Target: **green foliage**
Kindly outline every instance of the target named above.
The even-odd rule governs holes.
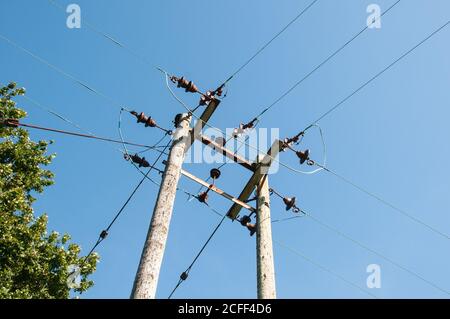
[[[33,194],[42,193],[45,187],[53,184],[53,173],[49,170],[43,168],[51,163],[54,155],[46,155],[48,142],[44,141],[34,142],[30,140],[28,132],[21,128],[0,126],[0,298],[68,298],[72,289],[68,283],[73,267],[78,267],[80,271],[80,281],[78,287],[73,287],[73,291],[81,292],[86,290],[94,284],[87,277],[95,271],[98,258],[97,254],[93,254],[86,259],[79,256],[81,247],[70,242],[70,236],[66,234],[61,236],[56,232],[47,233],[47,215],[34,216],[32,205],[35,200]],[[26,94],[23,88],[17,88],[14,82],[4,87],[0,87],[0,122],[4,119],[21,119],[26,116],[26,112],[16,107],[16,103],[12,99],[17,96]]]

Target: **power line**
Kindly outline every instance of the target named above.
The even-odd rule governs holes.
[[[119,102],[112,98],[99,91],[92,86],[89,85],[51,63],[47,60],[41,57],[22,46],[12,40],[1,34],[0,33],[0,38],[12,46],[24,52],[36,60],[44,64],[58,73],[69,79],[75,83],[83,87],[93,93],[103,98],[108,101],[114,105],[122,108],[123,106]]]
[[[24,95],[23,97],[25,98],[33,104],[37,106],[41,109],[56,117],[61,120],[74,127],[86,133],[91,136],[92,135],[96,135],[90,131],[85,129],[78,124],[69,119],[65,116],[51,109],[34,99],[29,97],[29,96]],[[140,153],[145,152],[149,150],[156,149],[164,147],[165,146],[159,146],[159,144],[167,137],[166,133],[158,142],[146,149],[140,152],[137,153]],[[122,138],[120,141],[116,141],[114,142],[126,143],[130,144],[129,142],[125,142]],[[114,149],[122,153],[124,153],[123,151],[119,149]],[[155,183],[152,179],[148,178],[148,179],[154,183]],[[160,152],[159,149],[158,152]],[[143,175],[145,174],[144,172]]]
[[[72,126],[90,135],[95,135],[95,134],[83,128],[79,125],[66,117],[55,111],[41,104],[41,103],[34,99],[26,95],[23,95],[22,97],[46,112],[47,112],[58,118],[63,121]]]
[[[322,118],[329,114],[329,113],[327,113],[323,115],[324,116],[320,118],[317,121],[321,120]],[[384,70],[379,74],[375,77],[377,77],[387,70],[387,69],[385,70]],[[414,47],[410,52],[406,53],[406,55],[405,56],[411,52],[411,51],[415,49]],[[89,87],[85,87],[90,90],[92,89]],[[393,64],[397,63],[399,61],[395,61]],[[421,45],[423,43],[420,43],[417,47]],[[334,109],[333,109],[329,111],[331,113]],[[438,30],[434,33],[436,33],[441,30]],[[423,41],[424,43],[428,38]],[[78,83],[84,86],[86,86],[80,83]],[[443,29],[446,25],[442,27]],[[430,37],[434,35],[433,33]],[[403,58],[402,56],[399,60]],[[357,90],[360,91],[358,90],[363,89],[361,88]],[[449,237],[445,235],[447,238]],[[369,84],[368,82],[366,85]],[[344,103],[345,101],[341,102]],[[394,6],[396,4],[395,2]],[[351,97],[350,95],[349,99]],[[309,129],[309,128],[310,127],[306,128]],[[397,3],[399,2],[398,0]],[[450,21],[447,23],[448,24]],[[356,91],[355,94],[357,93]],[[370,81],[372,81],[371,79]],[[160,155],[162,155],[161,153]],[[358,186],[357,188],[359,188]],[[95,91],[94,92],[95,94]]]
[[[341,175],[330,169],[320,165],[316,164],[317,165],[327,172],[333,175],[348,184],[369,196],[375,199],[381,203],[387,206],[410,219],[411,220],[427,228],[436,234],[446,239],[450,239],[448,235],[440,231],[419,219],[410,214],[404,210],[399,208],[393,204],[377,195],[358,185]]]
[[[378,299],[378,297],[372,293],[363,288],[347,279],[341,275],[326,267],[315,261],[296,249],[295,249],[284,244],[276,240],[273,240],[276,244],[283,248],[300,257],[317,267],[330,274],[336,277],[342,281],[355,288],[376,299]]]
[[[166,85],[171,93],[182,106],[199,121],[202,120],[198,116],[191,112],[189,107],[185,103],[180,100],[170,88],[168,80],[168,73],[162,70],[165,74],[166,80]],[[290,166],[283,163],[277,159],[267,154],[272,160],[278,163],[282,166],[294,172],[304,174],[310,174],[311,172],[306,172],[293,168]],[[219,128],[214,127],[207,123],[203,123],[207,126],[224,135],[228,138],[233,137],[228,135]],[[260,154],[261,152],[258,147],[254,147],[245,141],[240,141],[244,144],[251,148],[257,150]],[[384,200],[377,196],[374,196],[367,191],[364,192],[386,204],[388,201]],[[317,122],[311,124],[308,128],[311,128],[317,126]],[[326,167],[322,165],[315,163],[321,169],[326,169]],[[448,236],[443,234],[438,231],[434,231],[444,237],[448,238]],[[417,45],[407,52],[411,53],[415,48],[419,46]],[[442,27],[433,33],[433,34],[437,34],[436,33],[443,28]],[[364,188],[358,187],[356,188],[363,191]],[[395,206],[391,204],[387,205],[393,208]],[[406,213],[404,216],[413,217]],[[428,225],[426,226],[431,229],[435,229]],[[415,217],[411,219],[418,221]],[[421,43],[423,43],[427,40],[422,40]],[[424,222],[419,222],[425,225],[427,225]],[[398,58],[394,64],[400,60]],[[322,140],[323,141],[323,134],[321,134]],[[324,151],[325,149],[325,142],[324,145]],[[431,37],[429,35],[428,39]],[[317,172],[317,170],[312,172]],[[399,211],[398,209],[395,210]]]
[[[122,42],[118,40],[114,37],[102,31],[96,27],[89,21],[85,18],[83,18],[83,26],[85,26],[89,29],[111,42],[115,45],[127,51],[145,65],[151,68],[155,67],[149,63],[145,58],[144,56],[138,53],[126,45]],[[65,9],[62,5],[57,2],[53,0],[47,0],[50,4],[59,9],[65,13]]]
[[[30,124],[20,123],[15,123],[15,125],[30,128],[46,131],[73,136],[81,137],[86,138],[104,141],[114,143],[122,144],[122,141],[109,138],[100,137],[98,136],[79,133],[62,130],[44,127]],[[141,147],[149,149],[154,149],[162,154],[163,152],[156,149],[158,147],[147,145],[124,141],[126,145]]]
[[[309,129],[315,124],[321,120],[339,107],[356,94],[380,76],[391,68],[396,64],[415,50],[431,38],[450,24],[450,20],[443,25],[434,31],[424,39],[417,44],[402,55],[386,67],[381,71],[375,75],[345,98],[335,105],[314,121],[307,127],[302,131],[306,131]]]
[[[344,238],[350,241],[364,249],[370,252],[387,261],[393,265],[410,274],[424,282],[448,295],[450,294],[446,289],[440,287],[434,283],[428,280],[422,276],[405,267],[375,250],[365,245],[359,241],[351,237],[339,230],[322,221],[309,213],[305,213],[306,216],[310,218],[315,222]]]
[[[211,240],[223,223],[223,222],[227,216],[225,215],[224,214],[218,225],[216,226],[211,234],[201,248],[189,266],[180,276],[180,278],[178,282],[170,294],[168,298],[168,299],[172,299],[171,298],[175,292],[179,287],[188,277],[189,273],[194,265],[195,263],[203,252],[204,250]]]
[[[386,260],[392,264],[406,271],[414,276],[438,289],[443,292],[449,294],[445,289],[441,288],[423,277],[404,267],[381,254],[368,247],[356,240],[336,229],[313,216],[310,213],[302,212],[306,215],[292,217],[278,220],[273,220],[272,223],[281,222],[294,219],[305,216],[309,217],[318,223],[341,236],[353,242],[359,246],[377,255]],[[45,110],[70,124],[82,129],[79,125],[69,120],[65,117],[43,106],[39,103],[38,105],[42,106],[44,110]],[[160,185],[149,177],[148,174],[143,173],[139,168],[134,165],[143,176],[143,179],[148,179],[156,185]],[[99,237],[99,239],[88,255],[89,257],[95,249],[100,243],[102,241],[102,237]],[[207,205],[210,210],[219,216],[224,217],[219,212],[209,205]],[[121,210],[110,225],[106,230],[107,232],[123,210]],[[191,197],[195,197],[197,196],[184,190],[179,189]],[[38,102],[30,98],[28,99],[36,104]],[[154,147],[162,141],[160,140]],[[335,176],[338,174],[333,172]],[[407,217],[411,217],[409,213]],[[392,204],[387,203],[392,207]],[[330,171],[329,168],[325,170]],[[157,170],[161,173],[163,171]],[[162,137],[165,138],[166,134]],[[87,256],[85,260],[87,260]]]
[[[284,93],[271,104],[260,112],[255,118],[260,118],[264,114],[272,108],[288,95],[296,88],[323,66],[339,53],[351,43],[355,40],[367,30],[373,24],[379,19],[387,13],[402,0],[398,0],[379,16],[379,18],[373,20],[371,24],[369,24],[357,33],[354,36],[335,51],[303,77],[292,86]]]
[[[343,100],[334,106],[328,111],[323,115],[313,122],[302,131],[303,133],[315,126],[318,122],[356,94],[377,78],[414,51],[432,37],[449,25],[450,20],[436,30],[405,53],[394,61],[387,67],[378,73],[364,84],[358,88],[352,93]],[[291,171],[297,173],[306,174],[303,171],[296,169],[281,162],[275,158],[268,155],[272,160]],[[227,134],[218,128],[214,127],[207,123],[205,125],[227,136]],[[244,142],[246,146],[260,152],[259,148],[253,146],[245,142]],[[198,117],[195,118],[199,119]]]
[[[272,223],[286,221],[296,219],[302,217],[307,217],[311,219],[311,220],[332,232],[359,246],[360,247],[369,252],[376,255],[400,269],[406,272],[422,281],[444,293],[448,295],[449,293],[447,290],[439,286],[420,275],[404,266],[387,257],[381,253],[371,248],[336,228],[328,224],[322,220],[308,212],[301,209],[302,215],[292,217],[276,221]]]
[[[314,0],[306,7],[298,13],[296,17],[295,17],[284,27],[273,37],[267,42],[254,54],[242,65],[223,83],[225,84],[227,83],[233,78],[251,62],[263,51],[276,39],[284,32],[310,9],[318,0]]]
[[[257,51],[227,79],[224,83],[225,84],[227,83],[250,63],[275,40],[308,11],[318,0],[314,0],[297,14],[293,19],[276,34]],[[141,62],[147,66],[154,68],[142,55],[138,53],[134,50],[130,48],[122,42],[117,39],[94,26],[90,21],[84,19],[83,24],[89,29],[111,42],[115,45],[127,51]],[[65,12],[65,8],[54,0],[48,0],[49,3],[64,12]]]

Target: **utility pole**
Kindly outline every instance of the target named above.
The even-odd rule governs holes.
[[[141,257],[139,266],[136,275],[131,296],[134,299],[154,299],[156,292],[159,277],[160,269],[164,254],[177,188],[186,151],[191,146],[190,129],[191,115],[185,114],[177,115],[175,122],[177,127],[174,135],[172,144],[154,209],[150,226]]]
[[[270,207],[270,197],[268,181],[268,175],[263,175],[257,187],[257,215],[256,220],[257,230],[256,234],[257,262],[257,295],[258,299],[276,299],[276,290],[272,238]]]
[[[249,197],[255,188],[257,192],[256,227],[257,241],[256,246],[257,254],[257,295],[258,299],[276,299],[276,294],[275,277],[272,240],[270,209],[270,195],[268,181],[268,173],[273,160],[283,148],[284,144],[282,141],[276,140],[266,154],[261,159],[259,155],[254,165],[254,172],[237,199],[244,202],[247,201]],[[229,210],[227,216],[233,219],[237,218],[242,206],[235,202]]]

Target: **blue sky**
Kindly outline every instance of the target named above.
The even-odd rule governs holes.
[[[66,15],[45,0],[33,1],[5,1],[0,27],[0,34],[13,40],[127,107],[146,112],[167,128],[182,108],[168,93],[160,73],[83,25],[84,19],[124,43],[147,60],[149,65],[161,66],[172,73],[185,76],[206,89],[214,89],[311,1],[121,1],[115,0],[77,1],[82,10],[82,28],[78,30],[66,28]],[[450,234],[449,195],[449,119],[450,31],[447,27],[320,122],[327,145],[329,167],[446,234]],[[450,291],[450,260],[448,239],[441,237],[329,174],[302,175],[282,168],[270,178],[270,185],[284,194],[298,197],[300,207],[353,238],[445,289]],[[284,99],[261,119],[261,128],[279,128],[281,137],[292,136],[447,21],[450,16],[450,3],[445,0],[403,0],[382,19],[382,28],[367,31]],[[366,24],[366,7],[375,1],[355,0],[340,1],[321,0],[240,73],[228,86],[228,95],[210,122],[223,130],[250,119],[361,29]],[[49,214],[49,229],[70,233],[86,253],[141,178],[138,172],[125,161],[115,145],[32,130],[32,138],[56,140],[49,150],[58,154],[50,168],[56,173],[56,183],[40,196],[35,208],[37,214]],[[313,260],[380,298],[447,298],[446,294],[307,218],[272,225],[274,239],[299,251]],[[28,95],[98,135],[117,137],[118,106],[78,85],[5,42],[0,40],[0,82],[12,80],[27,88]],[[255,239],[244,229],[228,222],[220,230],[174,297],[181,298],[256,298]],[[98,250],[102,259],[94,276],[95,286],[82,298],[128,298],[151,216],[157,189],[151,183],[145,183]],[[157,294],[158,298],[166,298],[219,219],[196,201],[188,202],[181,193],[177,198]],[[278,298],[368,298],[367,294],[275,244],[274,249]],[[217,185],[237,196],[250,174],[237,165],[227,165]],[[126,139],[151,145],[161,137],[160,132],[136,125],[133,119],[126,116],[123,123]],[[19,105],[30,113],[26,123],[73,130],[70,126],[20,98]],[[381,289],[366,289],[366,267],[370,264],[381,265]],[[322,150],[318,132],[312,131],[306,137],[303,145],[319,156]],[[206,177],[213,165],[187,164],[185,168],[198,176]],[[273,197],[272,214],[274,219],[289,217],[280,201]],[[212,196],[210,204],[224,213],[231,204],[225,200]],[[283,153],[279,161],[300,169],[294,153]],[[195,193],[199,186],[182,178],[181,186]],[[193,105],[198,98],[176,91],[186,102]],[[395,2],[378,0],[383,11]],[[70,2],[58,1],[65,6]]]

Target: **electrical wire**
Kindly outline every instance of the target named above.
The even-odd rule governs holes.
[[[365,245],[359,241],[351,237],[343,232],[321,220],[310,213],[300,209],[302,215],[284,219],[280,220],[272,221],[273,222],[279,222],[286,221],[302,217],[308,217],[316,223],[329,230],[359,246],[365,250],[387,261],[398,268],[406,272],[431,286],[448,295],[450,293],[443,288],[428,280],[422,276],[396,262],[375,250]]]
[[[86,138],[98,140],[114,143],[122,144],[122,141],[109,138],[101,137],[98,136],[79,133],[68,131],[56,129],[45,127],[29,124],[21,123],[16,124],[19,126],[35,129],[57,133],[73,136],[81,137]],[[123,142],[127,145],[146,148],[149,149],[154,149],[154,146],[146,145],[125,141]],[[156,149],[155,149],[156,151],[160,152],[162,152]]]
[[[47,107],[42,104],[36,100],[26,95],[24,95],[20,97],[22,97],[30,102],[35,105],[42,110],[49,113],[63,121],[72,126],[90,135],[95,135],[95,134],[85,129],[79,125],[74,122],[70,120],[66,117]]]
[[[450,23],[450,21],[445,25],[437,30],[421,43],[420,43],[415,47],[408,52],[397,61],[396,60],[393,64],[397,63],[400,60],[405,56],[407,55],[424,42],[430,38],[435,34],[445,27]],[[329,111],[320,118],[306,129],[305,130],[305,131],[314,125],[324,117],[333,111],[336,108],[333,108],[333,109]],[[377,77],[386,71],[393,65],[390,65],[389,67],[376,76]],[[366,192],[356,185],[350,182],[350,183],[350,184],[363,191]],[[90,87],[85,85],[81,83],[78,84],[80,84],[88,89],[92,91]],[[370,80],[370,82],[365,84],[364,86],[358,89],[358,91],[362,89],[362,88],[370,83],[374,79]],[[391,204],[387,203],[385,203],[389,206],[395,209],[395,210],[399,210],[391,205]],[[442,234],[443,235],[448,239],[448,235]],[[323,167],[322,169],[324,169],[330,172],[329,170]],[[380,198],[375,197],[376,199],[380,200]],[[398,3],[400,1],[397,1],[394,5]],[[368,194],[373,197],[375,196],[371,195],[368,192]],[[54,1],[48,0],[52,3]],[[342,178],[343,177],[339,176],[338,177],[342,179]],[[344,100],[343,102],[339,104],[341,104],[345,102]],[[428,225],[424,224],[424,225],[429,227]],[[413,217],[409,215],[408,215],[406,216]],[[351,97],[351,96],[346,99],[346,100]],[[346,182],[349,182],[349,181],[346,180]],[[383,14],[386,13],[385,11]],[[96,93],[95,91],[92,92]],[[0,37],[2,37],[1,34]],[[357,93],[356,91],[355,94]]]
[[[227,216],[222,214],[223,216],[222,218],[211,234],[206,241],[189,266],[182,274],[178,282],[170,294],[168,298],[169,299],[171,299],[173,295],[182,283],[183,282],[187,279],[190,272],[192,268],[207,246],[218,230],[222,225]]]
[[[0,38],[12,46],[26,53],[38,61],[44,64],[55,71],[79,85],[83,87],[93,93],[103,98],[114,105],[119,107],[123,107],[119,102],[94,88],[93,86],[89,85],[51,63],[47,60],[41,57],[22,46],[12,40],[1,34],[0,33]]]
[[[274,41],[311,8],[318,0],[314,0],[297,14],[294,18],[275,35],[267,42],[255,53],[242,65],[223,83],[226,84],[240,72]],[[96,27],[88,20],[87,21],[84,17],[83,21],[83,25],[94,32],[108,40],[119,47],[127,51],[141,62],[152,69],[153,67],[144,57],[144,56],[138,53],[134,50],[130,48],[122,42],[118,40],[114,37],[100,30]],[[65,13],[65,8],[56,1],[54,0],[48,0],[49,3],[59,9]]]
[[[259,118],[276,105],[307,79],[328,62],[366,31],[373,24],[383,16],[388,13],[391,9],[397,5],[401,0],[397,0],[397,1],[381,14],[380,17],[373,20],[372,23],[368,24],[361,30],[357,33],[349,40],[346,42],[330,55],[323,61],[314,68],[307,74],[298,81],[285,92],[271,104],[267,107],[262,110],[255,118]]]
[[[173,97],[185,108],[187,112],[193,116],[197,121],[202,121],[204,125],[221,134],[226,137],[228,141],[235,139],[240,142],[244,145],[258,152],[263,154],[268,157],[275,162],[288,169],[297,173],[306,174],[311,174],[311,172],[306,172],[301,170],[295,169],[281,162],[274,157],[270,155],[266,152],[262,152],[258,147],[253,146],[246,141],[232,135],[228,135],[227,133],[220,129],[213,126],[206,122],[204,123],[201,118],[191,111],[190,107],[179,98],[177,96],[170,87],[169,80],[169,74],[165,71],[159,68],[160,71],[165,74],[165,84],[167,88],[170,92]],[[323,133],[321,136],[323,137]]]
[[[123,111],[127,111],[128,112],[125,108],[121,108],[119,114],[118,129],[120,140],[123,146],[125,153],[125,155],[130,156],[129,152],[126,146],[127,144],[124,140],[123,134],[121,126],[122,121],[122,117]],[[147,151],[151,149],[157,149],[159,145],[167,136],[171,135],[171,132],[164,129],[165,133],[163,136],[157,143],[152,146],[147,147],[145,151]]]
[[[272,223],[281,222],[297,219],[303,217],[307,217],[316,223],[327,229],[332,232],[357,245],[363,249],[371,253],[376,255],[381,258],[400,269],[406,272],[420,280],[446,294],[450,294],[447,290],[441,287],[420,275],[406,267],[387,257],[383,254],[371,248],[336,228],[328,224],[322,220],[310,213],[300,208],[301,215],[283,219],[277,220],[273,220]]]
[[[406,57],[416,49],[426,42],[435,35],[445,28],[450,24],[450,20],[444,24],[434,31],[429,35],[403,54],[382,70],[372,77],[367,81],[338,103],[332,107],[327,111],[319,117],[303,130],[303,133],[309,129],[314,125],[334,111],[359,92],[372,82],[383,74],[399,62]]]
[[[303,9],[285,26],[274,36],[267,42],[254,54],[242,65],[230,76],[229,75],[228,79],[223,83],[226,84],[240,72],[251,62],[263,51],[275,40],[293,24],[309,10],[318,0],[314,0],[307,6]]]
[[[313,163],[320,168],[311,172],[307,172],[293,168],[292,167],[281,162],[277,159],[266,153],[264,154],[276,162],[291,171],[298,173],[305,174],[313,174],[318,172],[321,170],[329,171],[323,164]],[[169,89],[174,97],[186,108],[186,110],[190,112],[190,108],[176,96],[174,92],[170,88],[168,81],[169,74],[163,70],[160,70],[165,73],[166,81],[166,85]],[[324,153],[324,161],[326,164],[326,145],[324,141],[323,133],[320,127],[316,123],[312,123],[308,128],[309,129],[313,127],[318,127],[319,129],[323,145]],[[379,197],[374,195],[360,187],[351,183],[348,184],[355,186],[358,189],[384,203],[388,203],[387,201],[382,199]],[[218,128],[214,127],[209,124],[205,122],[204,124],[212,129],[217,131],[224,135],[228,138],[232,137]],[[260,149],[253,146],[246,142],[241,140],[241,144],[242,143],[251,148],[261,153]],[[428,224],[426,227],[447,238],[448,240],[448,236],[436,230]],[[418,221],[417,219],[406,213],[404,215],[409,217],[416,221]],[[444,27],[442,27],[437,30],[430,36],[426,37],[428,39]],[[201,119],[193,113],[189,113],[198,120],[201,121]],[[414,46],[411,50],[407,51],[410,53],[421,44]],[[399,211],[393,204],[387,204],[392,208]],[[420,41],[420,43],[424,43],[427,39]],[[420,224],[427,225],[423,222],[419,221]],[[394,64],[400,60],[398,58]],[[344,181],[346,179],[342,178]],[[405,212],[400,210],[403,213]],[[306,130],[302,131],[305,132]]]
[[[351,286],[359,290],[372,297],[373,298],[378,299],[378,297],[372,293],[363,288],[347,279],[341,275],[326,267],[315,261],[304,254],[298,250],[288,246],[276,240],[273,240],[274,243],[281,247],[302,258],[315,266],[332,275]]]
[[[411,53],[431,38],[450,24],[450,20],[443,25],[434,31],[424,39],[403,54],[393,62],[372,78],[364,84],[357,89],[343,100],[328,111],[317,120],[308,126],[304,131],[306,131],[311,128],[315,126],[317,122],[341,105],[350,98],[392,67],[393,66]],[[428,228],[437,234],[444,237],[444,238],[449,239],[449,236],[439,231],[416,218],[402,210],[396,207],[387,201],[357,185],[351,182],[342,176],[336,174],[335,175],[352,186],[374,198],[418,223]],[[300,173],[304,174],[305,172],[295,169],[281,162],[275,158],[267,154],[273,161],[278,162],[282,166],[294,172]],[[221,130],[217,128],[213,127],[207,123],[204,124],[226,135],[226,133]],[[331,173],[335,173],[327,169],[324,165],[316,164],[321,168]],[[244,143],[249,147],[255,149],[259,152],[261,151],[257,148],[256,148],[245,142]],[[167,79],[167,73],[166,76]]]
[[[333,175],[348,184],[369,196],[373,198],[384,205],[389,207],[393,210],[408,218],[416,223],[421,225],[425,227],[434,233],[446,239],[450,239],[449,235],[446,234],[433,227],[414,216],[404,210],[399,208],[390,202],[384,199],[370,191],[356,184],[345,177],[330,169],[319,164],[315,164],[320,167],[325,171]]]
[[[102,31],[93,25],[90,21],[85,18],[83,18],[83,26],[85,26],[89,29],[111,42],[115,45],[125,50],[136,58],[140,62],[145,65],[151,68],[155,67],[147,61],[144,56],[138,53],[134,50],[129,47],[122,42],[118,40],[114,37]],[[47,0],[49,3],[59,9],[65,13],[66,13],[66,11],[64,7],[56,1],[52,0]]]
[[[304,212],[305,216],[309,217],[309,218],[323,227],[350,241],[355,244],[367,251],[371,252],[372,254],[376,255],[381,258],[400,269],[410,274],[431,286],[448,295],[450,294],[447,290],[443,288],[428,280],[422,276],[389,258],[375,250],[369,247],[357,240],[353,238],[334,227],[326,223],[308,212]]]
[[[322,265],[316,262],[310,258],[296,250],[275,240],[273,242],[280,246],[289,250],[295,254],[298,255],[314,265],[329,273],[348,284],[369,295],[374,298],[378,297],[369,292],[363,288],[348,280],[342,276]],[[288,218],[276,220],[273,220],[270,222],[275,223],[295,219],[305,217],[312,217],[308,215],[302,210],[303,215],[296,216]],[[173,290],[168,299],[170,299],[176,290],[177,290],[184,280],[180,277],[179,281]],[[218,226],[219,228],[226,216],[216,211],[216,214],[223,217],[222,218]],[[191,266],[190,268],[188,267],[187,271],[190,271]]]
[[[103,241],[107,236],[111,228],[123,212],[126,207],[145,179],[147,179],[157,186],[161,184],[150,178],[149,174],[152,169],[157,171],[161,174],[165,173],[163,171],[156,168],[155,165],[163,154],[167,155],[165,151],[170,143],[169,142],[150,168],[147,173],[145,173],[133,163],[133,165],[143,176],[139,183],[135,188],[124,204],[115,216],[106,229],[101,232],[97,240],[86,256],[83,259],[81,266],[82,267],[96,249]],[[33,99],[28,98],[29,101],[38,106],[45,111],[73,126],[92,135],[92,133],[86,130],[66,117],[44,106],[40,103]],[[121,116],[123,109],[121,108],[119,119],[119,134],[126,154],[128,154],[123,136],[121,128]],[[226,215],[224,215],[205,202],[205,206],[215,214],[225,219]],[[177,191],[180,191],[184,193],[190,198],[197,198],[199,197],[177,186]],[[149,147],[146,151],[155,149],[168,135],[167,132],[153,147]],[[191,268],[206,246],[205,245],[189,268]]]

